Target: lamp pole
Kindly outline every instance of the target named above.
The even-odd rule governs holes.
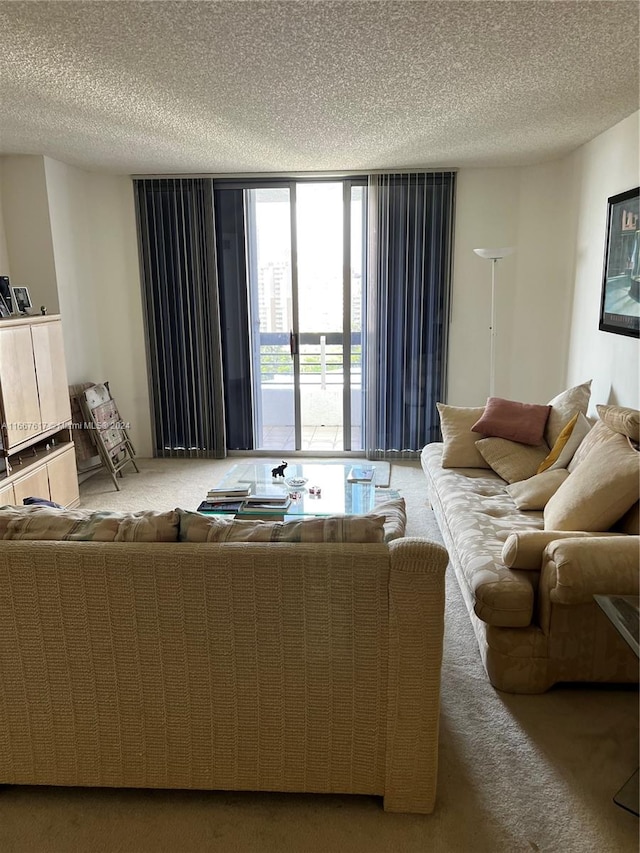
[[[495,395],[495,349],[496,327],[496,308],[495,277],[496,265],[497,261],[511,254],[516,250],[512,247],[504,247],[495,249],[477,248],[473,250],[476,254],[484,259],[491,260],[492,265],[491,288],[491,310],[490,333],[490,371],[489,394],[491,397]]]

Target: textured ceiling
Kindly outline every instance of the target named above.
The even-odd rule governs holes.
[[[563,155],[639,109],[639,4],[625,0],[562,2],[558,0],[499,2],[480,0],[437,2],[371,2],[3,2],[0,6],[0,153],[41,153],[80,167],[120,173],[235,173],[354,170],[413,167],[530,164]]]

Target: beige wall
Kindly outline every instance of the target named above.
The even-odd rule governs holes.
[[[109,380],[123,418],[131,423],[131,437],[140,456],[151,455],[151,434],[132,183],[130,178],[93,174],[45,157],[2,157],[0,202],[4,212],[4,230],[0,219],[0,262],[4,245],[13,283],[28,285],[35,309],[46,303],[49,313],[62,313],[66,356],[69,383]]]
[[[606,231],[607,198],[640,185],[639,111],[579,149],[567,158],[572,209],[572,226],[575,233],[569,343],[566,375],[567,383],[572,384],[592,377],[592,403],[609,403],[640,407],[640,340],[598,330]]]
[[[568,323],[570,283],[565,228],[564,165],[558,161],[539,166],[522,168],[464,169],[457,175],[453,291],[449,355],[448,402],[453,405],[483,405],[489,392],[490,360],[491,262],[475,255],[473,248],[515,247],[515,253],[496,263],[496,395],[528,402],[543,402],[562,390],[567,347],[566,327]]]
[[[58,313],[59,309],[57,282],[48,205],[44,161],[43,157],[26,155],[22,156],[8,156],[3,158],[2,179],[2,198],[6,245],[11,271],[11,285],[28,287],[34,309],[38,311],[41,305],[45,305],[49,313]]]
[[[108,381],[122,417],[130,426],[130,436],[139,456],[151,456],[152,450],[150,418],[132,181],[128,178],[90,173],[47,158],[46,166],[50,207],[65,337],[66,354],[71,382]]]
[[[2,179],[3,162],[3,158],[0,158],[0,275],[4,275],[11,276],[10,266],[5,233],[3,208],[2,197],[3,177]]]

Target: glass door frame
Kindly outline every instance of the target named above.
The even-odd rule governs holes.
[[[298,270],[297,185],[304,183],[342,183],[343,226],[342,245],[343,262],[342,267],[343,306],[342,329],[342,411],[343,453],[350,453],[352,442],[352,390],[351,233],[352,188],[356,186],[367,187],[367,176],[328,176],[319,175],[292,178],[254,179],[225,181],[225,186],[244,190],[245,201],[245,225],[248,286],[249,290],[249,314],[252,361],[252,369],[256,362],[255,337],[252,330],[255,314],[255,296],[250,285],[250,279],[258,275],[255,254],[250,236],[255,231],[250,222],[252,201],[247,191],[257,189],[289,189],[290,223],[291,285],[291,316],[290,347],[293,367],[294,433],[295,453],[308,453],[302,447],[302,433],[301,374]],[[261,403],[256,407],[256,397],[260,398],[260,376],[254,371],[252,382],[254,402],[254,448],[262,453],[269,449],[258,447],[255,438],[262,433]],[[365,355],[366,304],[363,287],[361,319],[361,408],[364,413],[365,379],[364,375]],[[367,206],[365,202],[363,213],[363,281],[366,281],[366,224]],[[364,435],[364,422],[361,431]]]

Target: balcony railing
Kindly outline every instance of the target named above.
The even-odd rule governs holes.
[[[321,388],[328,384],[342,385],[344,361],[343,334],[337,333],[304,332],[299,335],[300,376],[301,384],[318,384],[318,376]],[[290,382],[293,378],[293,362],[290,351],[289,338],[288,333],[260,333],[259,359],[261,383],[280,382]],[[359,384],[362,371],[362,337],[360,332],[352,332],[351,337],[351,356],[350,371],[352,384]]]

